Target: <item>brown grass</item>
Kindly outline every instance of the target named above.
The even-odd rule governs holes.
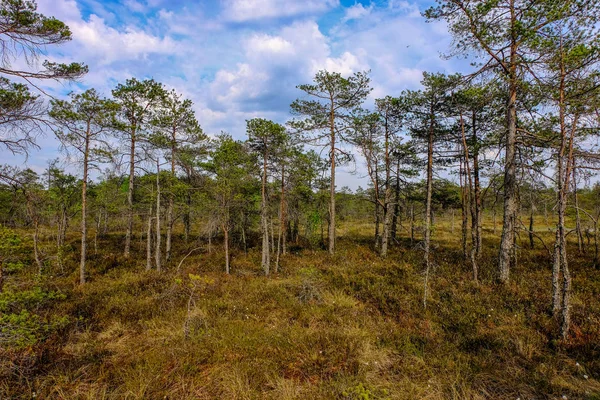
[[[109,252],[118,247],[119,237],[105,238],[102,253],[91,257],[91,281],[84,288],[76,287],[75,256],[65,274],[53,270],[40,284],[62,291],[68,298],[46,306],[46,311],[70,316],[69,325],[28,348],[5,348],[0,355],[0,398],[37,398],[60,399],[495,399],[600,399],[600,271],[590,268],[591,256],[579,256],[572,248],[570,262],[574,274],[573,330],[568,342],[557,341],[557,324],[550,315],[550,260],[543,247],[519,251],[519,265],[512,273],[513,280],[506,288],[494,284],[496,238],[485,225],[485,252],[481,264],[483,283],[476,285],[470,280],[470,266],[464,262],[458,246],[459,224],[451,233],[449,220],[438,219],[435,231],[435,265],[428,308],[423,311],[421,252],[403,237],[384,261],[370,247],[371,224],[348,224],[340,229],[339,252],[332,258],[323,251],[303,248],[282,258],[282,272],[267,279],[260,274],[259,249],[251,248],[248,255],[236,250],[232,263],[232,276],[223,275],[221,253],[197,253],[187,258],[179,274],[142,272],[144,261],[125,262]],[[11,278],[13,283],[33,278],[27,270]],[[173,269],[187,252],[182,246],[175,257]]]

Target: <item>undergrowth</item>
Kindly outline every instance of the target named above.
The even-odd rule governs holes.
[[[231,277],[224,274],[221,252],[191,254],[176,274],[177,259],[165,273],[143,272],[143,260],[125,260],[117,256],[118,237],[105,237],[101,252],[90,257],[90,282],[82,287],[76,285],[76,256],[64,273],[50,269],[37,279],[32,267],[14,271],[0,297],[0,339],[0,398],[99,399],[534,399],[600,399],[600,272],[591,267],[587,258],[571,252],[574,283],[572,336],[566,341],[556,341],[558,327],[550,313],[550,259],[543,247],[522,253],[510,284],[502,287],[494,283],[495,238],[487,231],[479,285],[474,283],[452,232],[441,227],[436,231],[435,262],[428,306],[423,310],[422,253],[403,239],[385,260],[375,255],[365,230],[348,228],[335,256],[300,245],[282,259],[280,273],[267,277],[261,276],[259,248],[234,252]]]

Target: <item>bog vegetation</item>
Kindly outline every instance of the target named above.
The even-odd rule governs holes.
[[[0,398],[179,399],[217,398],[330,399],[600,399],[600,189],[595,172],[600,159],[596,146],[600,117],[598,3],[589,1],[440,1],[423,15],[430,20],[445,20],[456,40],[451,53],[476,59],[468,75],[423,74],[422,90],[390,94],[367,106],[371,85],[368,71],[346,75],[320,70],[310,83],[301,84],[286,125],[260,118],[247,120],[247,139],[237,140],[227,133],[206,134],[195,116],[192,102],[155,80],[131,78],[104,95],[91,88],[62,99],[47,99],[38,89],[43,79],[74,80],[86,75],[87,65],[37,62],[45,47],[67,42],[72,34],[63,22],[38,14],[34,1],[2,0],[0,4],[1,63],[0,68],[0,144],[4,155],[36,151],[36,133],[51,132],[61,140],[63,153],[42,172],[6,163],[0,170]],[[336,167],[355,162],[371,183],[354,191],[336,186]],[[29,70],[13,70],[11,63],[18,59],[29,65]],[[66,160],[77,165],[74,171],[63,167]]]

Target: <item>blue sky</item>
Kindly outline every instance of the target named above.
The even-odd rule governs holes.
[[[430,5],[430,1],[383,0],[373,1],[323,0],[207,0],[195,1],[173,0],[38,0],[38,10],[46,15],[58,17],[69,25],[73,33],[73,41],[58,48],[48,48],[48,58],[63,61],[80,61],[89,65],[90,73],[75,85],[51,83],[48,88],[58,96],[92,87],[107,95],[116,84],[130,77],[153,78],[179,91],[194,102],[198,119],[206,133],[214,134],[225,131],[240,139],[245,138],[245,120],[254,117],[268,118],[282,123],[289,119],[289,103],[303,94],[294,86],[310,82],[316,71],[323,69],[349,74],[370,69],[374,89],[368,103],[379,97],[398,94],[404,89],[418,89],[422,71],[456,72],[461,70],[461,60],[444,60],[439,54],[449,49],[451,40],[444,23],[426,23],[420,13]],[[33,153],[27,163],[38,169],[45,168],[47,161],[57,156],[59,146],[51,134],[40,140],[43,149]],[[364,179],[342,173],[339,186],[365,184]],[[10,164],[13,157],[6,153],[3,158]]]

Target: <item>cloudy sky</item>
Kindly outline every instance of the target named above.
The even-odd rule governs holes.
[[[448,50],[451,40],[443,23],[426,23],[420,13],[430,5],[431,1],[380,0],[374,1],[334,0],[80,0],[38,0],[38,10],[48,16],[55,16],[68,24],[73,34],[73,41],[60,47],[48,49],[48,59],[85,62],[91,71],[78,85],[53,85],[51,89],[59,96],[93,87],[107,96],[116,84],[130,77],[153,78],[182,93],[194,102],[198,119],[206,132],[213,134],[225,131],[240,139],[245,137],[245,119],[261,117],[283,122],[289,119],[289,104],[303,94],[295,86],[302,83],[309,83],[316,72],[322,69],[348,74],[358,71],[370,70],[374,90],[368,103],[379,97],[398,94],[404,89],[418,89],[422,71],[456,72],[462,68],[459,60],[444,60],[439,54]],[[31,154],[27,164],[39,169],[45,168],[48,160],[57,156],[58,144],[50,134],[41,140],[42,150]],[[356,186],[365,180],[345,172],[340,178],[340,185]],[[12,156],[4,152],[4,162],[11,163]]]

